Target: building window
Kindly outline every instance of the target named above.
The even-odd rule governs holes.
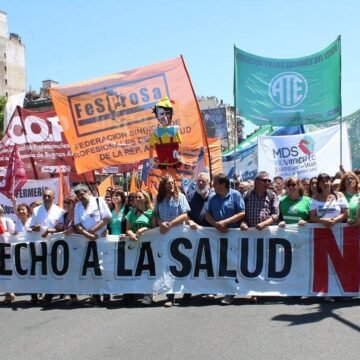
[[[7,72],[7,66],[4,66],[4,71]]]
[[[5,79],[5,85],[9,84],[8,83],[7,79]]]
[[[6,53],[4,53],[4,57],[6,60]]]
[[[8,97],[8,92],[7,93],[6,91],[5,96]]]

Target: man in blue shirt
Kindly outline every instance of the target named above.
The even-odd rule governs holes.
[[[205,217],[208,222],[220,232],[224,233],[228,232],[229,228],[239,228],[241,222],[245,216],[245,206],[243,197],[239,192],[230,188],[230,180],[227,175],[220,173],[222,174],[215,175],[213,179],[213,184],[215,193],[209,200]],[[234,296],[232,295],[225,295],[221,302],[222,304],[227,305],[232,303]]]
[[[205,218],[209,224],[217,229],[220,233],[226,233],[229,228],[239,228],[241,220],[245,217],[245,204],[242,195],[237,191],[230,188],[230,180],[227,175],[220,173],[222,174],[215,175],[213,179],[213,186],[216,193],[209,199]]]

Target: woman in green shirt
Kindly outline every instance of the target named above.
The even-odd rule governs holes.
[[[146,231],[157,226],[155,214],[152,203],[150,197],[146,192],[141,190],[136,193],[135,198],[134,208],[132,208],[126,216],[126,233],[132,241],[138,241],[141,235]],[[151,305],[153,298],[153,294],[145,294],[142,301],[142,305]]]
[[[283,197],[280,201],[279,207],[280,209],[280,221],[278,225],[280,227],[284,227],[288,224],[294,224],[303,225],[310,220],[310,213],[309,215],[311,199],[304,195],[304,190],[301,183],[299,178],[293,177],[288,177],[285,182],[285,186],[287,190],[287,196]]]
[[[124,234],[126,229],[125,224],[124,207],[125,199],[125,195],[123,191],[119,189],[114,189],[111,195],[112,203],[113,205],[112,216],[108,224],[109,235],[119,235]]]
[[[339,191],[343,193],[349,205],[349,217],[348,221],[350,224],[354,224],[356,219],[356,214],[358,206],[358,200],[360,196],[359,189],[358,191],[359,180],[355,173],[351,172],[345,172],[342,177],[340,182]]]

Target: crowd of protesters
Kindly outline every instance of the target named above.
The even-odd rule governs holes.
[[[156,199],[152,199],[151,194],[142,190],[126,195],[122,188],[118,187],[107,189],[105,197],[94,196],[87,185],[79,184],[73,188],[70,195],[65,198],[61,207],[55,204],[55,195],[53,190],[46,187],[43,191],[43,202],[37,202],[30,205],[13,203],[17,218],[15,223],[4,215],[4,210],[0,205],[0,234],[6,233],[17,234],[29,231],[36,232],[44,238],[53,233],[63,232],[65,236],[75,233],[80,234],[92,242],[107,235],[118,235],[120,239],[128,239],[134,243],[149,229],[159,227],[160,234],[165,234],[173,227],[185,224],[195,231],[203,226],[215,228],[219,233],[225,233],[230,229],[239,229],[245,231],[253,227],[260,231],[271,225],[282,227],[293,224],[304,226],[308,222],[322,224],[328,228],[337,223],[347,223],[360,226],[360,171],[346,171],[340,166],[340,172],[333,176],[323,173],[310,179],[305,178],[301,180],[294,176],[284,179],[278,176],[272,179],[266,171],[260,171],[253,181],[242,181],[230,178],[224,174],[216,174],[211,181],[208,173],[200,173],[196,180],[194,189],[185,194],[170,175],[161,178]],[[51,303],[54,295],[46,294],[31,294],[31,302],[36,303],[40,301],[47,305]],[[111,294],[91,295],[88,302],[95,304],[111,301]],[[150,305],[153,301],[153,294],[144,294],[141,301],[145,305]],[[171,307],[174,303],[175,294],[167,294],[166,307]],[[234,295],[225,295],[221,301],[225,305],[232,303]],[[6,293],[4,301],[10,303],[15,300],[15,293]],[[73,305],[79,301],[76,294],[71,294],[67,305]],[[124,294],[124,298],[131,299],[133,294]],[[190,299],[192,294],[184,294],[184,299]]]

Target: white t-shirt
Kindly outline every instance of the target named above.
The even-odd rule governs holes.
[[[27,219],[27,220],[24,225],[21,220],[18,217],[15,223],[15,231],[16,233],[20,233],[27,232],[30,227],[31,219],[32,218]]]
[[[99,197],[98,199],[92,196],[89,199],[89,203],[85,209],[81,201],[75,205],[74,214],[74,224],[76,225],[81,224],[85,230],[89,230],[93,228],[98,222],[104,219],[110,219],[112,215],[110,210],[107,205],[104,198]],[[106,229],[106,225],[96,232],[99,237]]]
[[[342,209],[346,209],[348,208],[348,204],[346,198],[342,196],[337,198],[337,200],[334,196],[332,199],[328,200],[325,202],[314,199],[312,199],[312,201],[310,205],[310,211],[312,210],[316,210],[316,213],[318,217],[325,218],[334,218],[341,214],[342,210]]]
[[[1,218],[0,216],[0,220],[3,226],[4,230],[4,232],[8,232],[12,234],[15,232],[15,225],[12,219],[2,216]]]
[[[34,207],[32,218],[30,223],[30,227],[36,225],[40,225],[41,227],[41,231],[44,231],[48,229],[54,229],[64,211],[63,209],[58,206],[54,204],[53,204],[48,211],[43,204],[41,205],[35,208]]]

